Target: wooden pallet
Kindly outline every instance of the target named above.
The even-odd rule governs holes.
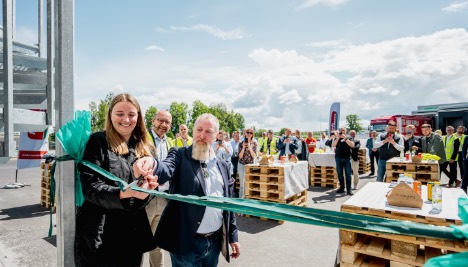
[[[429,173],[438,173],[438,164],[423,162],[396,162],[392,159],[391,161],[387,162],[386,166],[386,170],[388,171],[401,172],[408,172]]]
[[[261,166],[261,174],[271,176],[284,176],[284,167],[280,166]]]
[[[425,185],[429,182],[439,181],[439,173],[423,173],[407,172],[403,172],[406,173],[412,174],[414,180],[421,181],[423,185]],[[397,181],[399,177],[400,174],[404,174],[401,172],[399,172],[387,171],[386,176],[386,182],[389,183],[393,181]]]
[[[423,266],[426,261],[433,257],[449,253],[467,251],[468,248],[454,247],[448,247],[434,246],[428,243],[423,243],[419,240],[413,243],[399,240],[392,239],[394,235],[385,235],[383,236],[379,234],[369,235],[369,233],[355,233],[350,231],[340,230],[341,263],[349,264],[346,266],[363,266],[359,264],[366,261],[362,259],[370,257],[380,259],[387,267],[389,262],[393,266]],[[461,244],[462,242],[457,242]]]
[[[259,182],[247,182],[246,181],[244,190],[246,197],[251,195],[258,196],[258,194],[260,198],[276,198],[283,199],[284,197],[284,184],[274,184]]]
[[[261,194],[260,190],[251,189],[249,190],[249,194],[248,196],[246,192],[246,198],[250,199],[254,199],[262,201],[280,203],[299,206],[307,206],[307,190],[304,191],[294,195],[286,199],[282,198],[280,198],[278,193],[268,192],[266,193],[267,197],[262,197]],[[245,191],[247,192],[247,189]],[[283,195],[284,197],[284,192]]]
[[[245,175],[259,175],[261,172],[261,167],[259,166],[247,166],[249,165],[245,166]]]
[[[414,222],[430,224],[441,226],[448,226],[452,224],[461,225],[463,221],[459,220],[455,220],[442,218],[433,217],[429,215],[428,216],[424,216],[395,211],[392,211],[379,209],[360,207],[348,205],[341,205],[341,211],[345,212],[363,214],[367,215],[371,215],[393,219],[406,220]]]

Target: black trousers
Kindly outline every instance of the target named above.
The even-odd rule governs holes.
[[[460,176],[463,180],[464,174],[464,170],[465,170],[463,157],[462,156],[462,152],[458,152],[458,166],[460,170]]]
[[[441,164],[440,165],[440,170],[441,174],[443,172],[449,179],[449,185],[454,185],[454,184],[457,179],[457,162],[450,163],[449,161],[448,161]],[[449,171],[447,171],[447,167],[449,167]]]
[[[378,163],[379,157],[379,151],[374,151],[370,150],[369,153],[370,160],[371,174],[375,174],[375,166],[374,159],[376,163]]]
[[[465,172],[463,177],[462,178],[462,182],[461,187],[465,192],[465,193],[467,192],[468,184],[468,172]],[[463,162],[464,166],[465,169],[468,170],[468,159],[463,159],[459,157],[459,160],[462,159],[461,161]]]
[[[238,171],[238,165],[239,157],[231,157],[231,162],[233,165],[233,174],[232,178],[234,178],[237,183],[238,181],[237,175]],[[236,187],[236,182],[234,185],[234,192],[237,197],[239,193],[239,189],[237,188]]]

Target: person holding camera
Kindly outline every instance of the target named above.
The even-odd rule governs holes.
[[[347,138],[346,133],[346,128],[342,127],[340,130],[335,132],[336,137],[331,146],[336,148],[335,153],[335,160],[338,177],[340,185],[339,189],[338,189],[337,193],[344,193],[345,185],[346,183],[346,191],[347,195],[352,195],[351,188],[351,160],[350,162],[351,154],[351,149],[355,146],[354,142]],[[346,181],[344,180],[343,171],[344,170]]]
[[[233,156],[233,149],[230,143],[231,142],[225,141],[225,140],[223,131],[219,131],[217,138],[215,142],[213,142],[213,149],[216,153],[217,157],[225,161],[230,165],[232,154]],[[232,168],[231,166],[231,171],[229,172],[232,172]]]
[[[279,158],[281,158],[281,156],[285,156],[289,157],[289,155],[296,155],[296,151],[298,148],[298,140],[295,136],[291,136],[291,131],[290,127],[285,129],[285,134],[280,138],[277,144],[277,149],[279,152]]]
[[[405,135],[403,136],[404,140],[404,149],[405,153],[407,152],[411,153],[413,152],[415,154],[422,153],[422,146],[420,137],[415,136],[416,128],[414,125],[407,125],[405,128]]]
[[[384,178],[386,171],[386,162],[390,159],[399,155],[404,148],[404,138],[399,134],[395,133],[397,126],[396,121],[389,121],[387,125],[387,132],[383,133],[378,136],[376,141],[374,147],[379,149],[378,172],[377,177],[377,181],[382,182]]]
[[[245,132],[245,138],[239,144],[238,150],[239,152],[239,156],[238,169],[240,186],[239,189],[239,198],[244,198],[245,171],[245,165],[254,163],[254,157],[256,157],[257,146],[257,142],[254,142],[253,138],[254,134],[253,130],[249,128]]]

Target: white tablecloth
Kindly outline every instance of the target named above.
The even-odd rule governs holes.
[[[311,167],[326,166],[336,167],[335,160],[335,154],[333,153],[311,153],[313,154],[309,154],[309,164]]]
[[[284,195],[286,199],[296,194],[304,191],[308,189],[309,185],[308,180],[308,165],[307,161],[299,161],[296,163],[289,163],[283,164],[279,163],[275,163],[269,166],[277,166],[284,167],[284,188],[285,192]],[[250,164],[247,166],[254,166],[259,164]]]
[[[458,216],[458,198],[463,195],[466,196],[462,189],[458,188],[442,188],[443,191],[442,212],[438,214],[428,214],[432,209],[432,205],[430,201],[427,200],[427,186],[423,185],[422,188],[422,193],[423,205],[422,209],[414,208],[392,206],[388,205],[386,195],[391,189],[389,187],[390,183],[370,182],[357,192],[342,205],[361,207],[391,211],[395,211],[424,216],[454,220],[461,220]]]

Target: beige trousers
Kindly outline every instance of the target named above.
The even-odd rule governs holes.
[[[150,202],[146,207],[147,216],[151,225],[151,229],[154,234],[158,225],[161,216],[167,204],[167,199],[155,197]],[[148,253],[149,259],[149,263],[151,267],[160,267],[164,266],[164,254],[162,249],[158,247]]]
[[[357,186],[359,182],[359,161],[354,161],[352,158],[351,161],[351,166],[353,173],[353,181],[354,187],[358,187]]]

